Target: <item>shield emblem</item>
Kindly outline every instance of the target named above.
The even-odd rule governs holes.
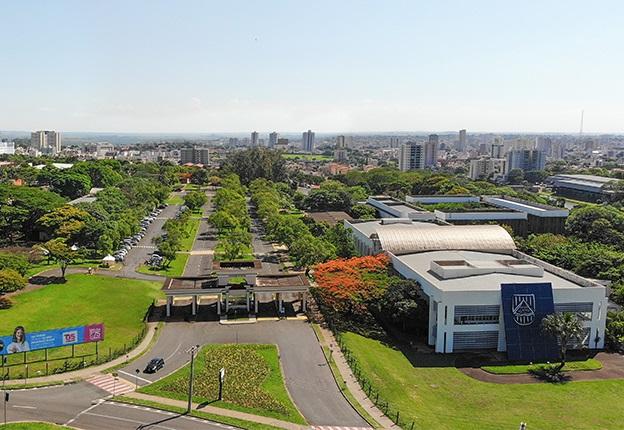
[[[512,297],[512,314],[516,323],[521,326],[526,326],[532,324],[535,318],[535,294],[514,294]]]

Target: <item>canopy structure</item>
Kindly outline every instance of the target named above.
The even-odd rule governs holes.
[[[369,237],[378,244],[379,251],[387,251],[396,255],[420,252],[442,250],[459,250],[509,252],[516,248],[514,240],[505,229],[497,225],[472,225],[442,226],[424,223],[415,228],[413,225],[398,224],[379,229]]]
[[[102,261],[105,262],[115,262],[115,258],[111,255],[109,254],[103,258]]]

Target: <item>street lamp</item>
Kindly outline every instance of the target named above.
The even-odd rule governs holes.
[[[191,357],[190,366],[190,375],[188,392],[188,396],[187,413],[190,414],[192,409],[193,386],[194,374],[194,361],[196,353],[199,349],[199,345],[194,345],[185,352],[190,353]]]
[[[135,376],[135,390],[138,390],[138,376],[140,372],[140,369],[137,368],[135,371],[136,375]]]

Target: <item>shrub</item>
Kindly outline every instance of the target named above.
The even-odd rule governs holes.
[[[23,289],[27,284],[26,278],[16,271],[12,269],[4,269],[0,271],[0,293],[4,294],[10,292],[12,292]]]

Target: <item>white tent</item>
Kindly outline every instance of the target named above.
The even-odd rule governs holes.
[[[109,254],[110,255],[105,256],[102,260],[103,264],[107,265],[111,265],[111,264],[115,263],[115,258]]]

